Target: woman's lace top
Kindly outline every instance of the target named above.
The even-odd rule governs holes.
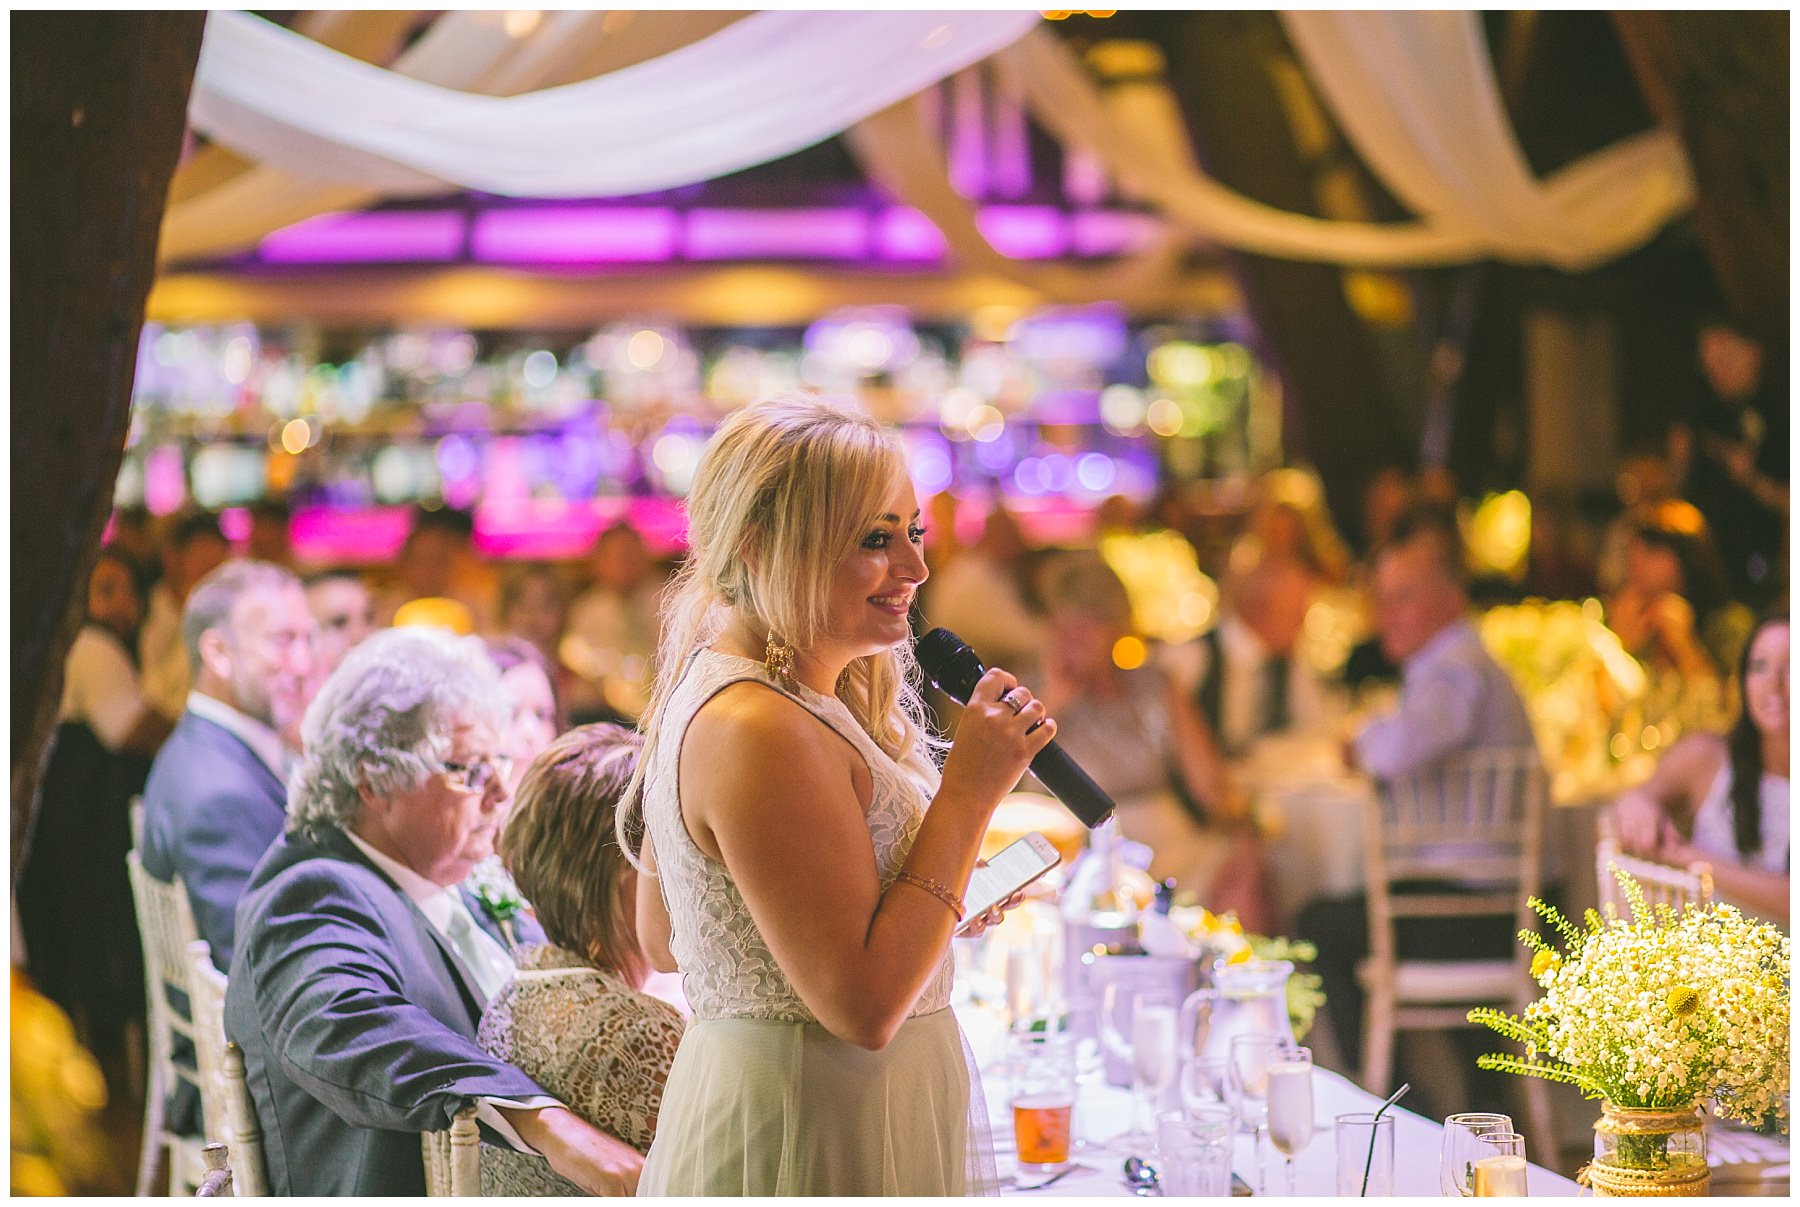
[[[683,678],[668,701],[644,782],[644,813],[658,867],[661,893],[672,922],[671,949],[684,975],[684,989],[696,1019],[737,1017],[816,1022],[773,957],[727,869],[698,850],[685,827],[677,794],[677,776],[682,740],[693,716],[706,701],[729,684],[754,679],[784,692],[848,741],[863,756],[871,773],[872,795],[866,818],[883,890],[890,886],[906,859],[924,815],[925,783],[936,772],[900,766],[863,731],[843,702],[798,685],[791,691],[776,682],[761,663],[703,648],[691,656]],[[952,962],[949,950],[912,1011],[916,1016],[946,1007],[950,997]]]
[[[593,968],[568,951],[547,943],[521,946],[515,953],[519,974],[492,999],[481,1021],[477,1037],[481,1048],[519,1068],[587,1122],[646,1152],[654,1136],[663,1089],[685,1025],[673,1006],[631,988],[614,973]],[[554,1173],[540,1157],[484,1145],[481,1164],[484,1195],[577,1194],[581,1191]]]

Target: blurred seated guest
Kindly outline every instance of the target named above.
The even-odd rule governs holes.
[[[1703,516],[1692,506],[1676,499],[1637,511],[1633,535],[1627,546],[1623,584],[1606,601],[1606,622],[1627,650],[1651,672],[1672,671],[1681,675],[1682,693],[1721,692],[1722,668],[1735,664],[1750,619],[1744,608],[1729,601],[1717,550]]]
[[[567,694],[576,676],[563,666],[560,651],[567,628],[570,605],[567,589],[556,569],[547,563],[535,562],[515,569],[503,579],[500,594],[500,632],[506,636],[527,641],[538,651],[559,693]]]
[[[1535,742],[1525,709],[1512,680],[1488,653],[1469,618],[1462,559],[1454,517],[1435,508],[1419,508],[1400,520],[1376,558],[1374,591],[1380,640],[1385,654],[1403,669],[1398,710],[1366,723],[1346,754],[1378,780],[1389,781],[1427,770],[1456,755],[1484,748],[1530,746]],[[1361,1061],[1363,994],[1355,969],[1369,950],[1366,897],[1361,895],[1316,900],[1302,911],[1297,930],[1317,944],[1317,960],[1339,1049],[1355,1069]],[[1515,951],[1511,914],[1491,918],[1402,918],[1396,925],[1396,945],[1402,958],[1449,960],[1503,958]],[[1419,890],[1456,891],[1455,883],[1419,882]]]
[[[1244,533],[1233,546],[1229,561],[1231,573],[1241,575],[1266,561],[1280,561],[1300,567],[1320,586],[1341,582],[1349,567],[1349,555],[1333,528],[1324,507],[1322,489],[1316,477],[1304,470],[1285,468],[1266,473],[1258,485],[1258,499],[1251,512]]]
[[[1374,586],[1378,628],[1383,653],[1403,669],[1398,710],[1367,722],[1354,739],[1352,757],[1357,766],[1380,780],[1393,780],[1442,762],[1452,755],[1480,748],[1527,746],[1535,741],[1524,706],[1510,677],[1489,655],[1470,619],[1458,531],[1453,516],[1434,509],[1420,509],[1402,520],[1376,561]]]
[[[1373,570],[1376,553],[1390,542],[1395,527],[1414,506],[1415,486],[1408,474],[1397,466],[1387,466],[1377,471],[1364,488],[1362,507],[1363,552],[1348,570],[1348,582],[1361,591],[1372,591]],[[1399,668],[1383,654],[1378,636],[1371,636],[1351,649],[1342,672],[1346,685],[1355,690],[1370,684],[1398,682]]]
[[[393,566],[392,579],[377,591],[377,615],[383,624],[395,623],[399,609],[412,600],[449,597],[462,605],[471,614],[474,632],[494,630],[494,575],[472,548],[473,521],[468,513],[448,508],[432,510],[420,507],[414,510],[412,527]]]
[[[1220,622],[1197,642],[1202,658],[1195,698],[1206,720],[1228,755],[1240,754],[1262,735],[1294,731],[1319,732],[1329,723],[1325,686],[1300,649],[1306,615],[1313,599],[1315,580],[1295,561],[1280,559],[1265,561],[1227,585]]]
[[[359,573],[348,567],[313,574],[305,580],[306,599],[316,625],[315,652],[319,679],[327,678],[350,650],[377,631],[373,596]]]
[[[1625,582],[1629,547],[1636,538],[1640,517],[1675,498],[1679,474],[1666,450],[1666,442],[1659,440],[1637,442],[1623,454],[1615,481],[1615,496],[1623,509],[1608,522],[1603,536],[1596,569],[1596,583],[1601,591],[1610,594],[1620,590]]]
[[[599,533],[590,556],[591,585],[569,607],[564,658],[585,682],[586,691],[568,704],[573,715],[595,714],[632,724],[647,703],[660,631],[659,602],[666,581],[637,530],[624,519]]]
[[[1263,856],[1241,798],[1233,792],[1210,730],[1191,700],[1157,668],[1144,664],[1144,644],[1134,635],[1130,603],[1122,582],[1096,553],[1071,553],[1046,567],[1044,594],[1050,609],[1042,700],[1058,719],[1060,743],[1116,802],[1119,832],[1155,852],[1149,873],[1158,880],[1172,877],[1217,913],[1233,908],[1246,929],[1267,934],[1271,917]]]
[[[630,782],[643,739],[636,733],[618,726],[597,723],[560,736],[527,770],[499,844],[499,857],[533,907],[548,941],[514,949],[517,974],[490,1003],[481,1021],[477,1040],[486,1051],[523,1071],[585,1120],[645,1153],[654,1137],[662,1092],[685,1025],[675,1009],[641,991],[649,969],[635,926],[636,877],[617,845],[613,829],[617,802]],[[493,1148],[482,1159],[482,1194],[536,1196],[580,1193],[577,1187],[549,1171],[540,1160]]]
[[[122,1067],[126,1023],[142,1016],[141,963],[124,857],[131,846],[128,802],[142,790],[152,757],[175,723],[146,700],[129,650],[142,609],[130,566],[112,549],[102,549],[89,579],[85,620],[67,655],[58,721],[18,885],[19,909],[31,971],[40,988],[74,1017],[109,1068]]]
[[[501,753],[512,760],[513,769],[519,776],[568,726],[548,665],[539,648],[522,638],[509,636],[486,641],[485,646],[490,660],[500,673],[502,687],[512,705],[511,719],[503,737]],[[509,778],[509,789],[516,788],[516,778]]]
[[[1390,541],[1395,527],[1415,505],[1415,486],[1410,476],[1398,466],[1388,465],[1376,471],[1363,489],[1361,521],[1364,553],[1359,563],[1372,569],[1375,553]]]
[[[145,621],[138,638],[139,664],[146,694],[159,710],[172,717],[184,709],[191,681],[190,659],[182,634],[182,615],[189,594],[202,579],[229,558],[230,546],[219,527],[216,516],[198,511],[176,522],[169,533],[162,551],[162,578],[152,591]]]
[[[474,1042],[479,1014],[513,975],[504,933],[473,896],[456,887],[489,851],[509,804],[496,753],[512,709],[480,644],[426,628],[378,632],[348,655],[306,713],[304,758],[293,779],[287,830],[256,869],[239,912],[244,926],[230,972],[225,1012],[226,1032],[243,1048],[249,1089],[261,1128],[270,1189],[276,1195],[423,1195],[420,1132],[447,1128],[457,1111],[469,1103],[508,1144],[546,1157],[552,1168],[591,1193],[632,1193],[642,1158],[632,1148],[586,1124],[518,1069],[493,1058]],[[511,919],[522,939],[539,941],[542,932],[524,915]]]
[[[142,860],[146,871],[164,881],[179,876],[186,888],[199,936],[211,946],[213,960],[228,968],[234,948],[236,909],[253,869],[283,829],[287,781],[297,748],[282,733],[295,734],[314,687],[313,619],[299,580],[286,569],[259,562],[229,562],[204,579],[190,597],[184,618],[187,645],[195,665],[195,685],[185,709],[151,769],[146,787]]]
[[[249,558],[291,568],[294,560],[291,542],[291,509],[285,501],[277,498],[263,498],[251,503],[248,509],[250,523],[246,552]]]
[[[1621,842],[1627,852],[1679,867],[1703,861],[1710,864],[1719,897],[1786,927],[1789,919],[1790,815],[1789,619],[1784,611],[1765,615],[1751,634],[1740,669],[1739,716],[1729,734],[1691,733],[1680,739],[1663,757],[1650,781],[1621,797],[1614,809]]]
[[[1762,343],[1723,311],[1710,313],[1700,326],[1696,348],[1710,396],[1695,400],[1692,426],[1683,424],[1687,447],[1681,461],[1684,476],[1682,491],[1707,517],[1721,547],[1721,562],[1735,596],[1766,602],[1784,579],[1788,545],[1790,405],[1785,347],[1770,357]]]
[[[153,584],[152,573],[159,563],[155,518],[142,503],[115,507],[105,543],[129,565],[141,592],[147,591]]]
[[[253,869],[283,829],[288,771],[298,749],[299,722],[317,684],[312,644],[314,624],[298,579],[285,569],[260,562],[233,561],[210,573],[190,594],[184,618],[185,641],[197,669],[187,705],[152,766],[144,790],[142,867],[157,879],[183,881],[199,937],[209,943],[214,964],[228,969],[234,948],[236,910]],[[172,1088],[167,1114],[171,1127],[185,1135],[199,1131],[199,1097],[185,1081]],[[179,1040],[175,1056],[185,1064],[193,1059],[185,1040]],[[171,995],[170,1008],[186,1017],[186,999]]]
[[[1028,605],[1025,578],[1028,549],[1019,521],[998,497],[986,517],[980,539],[950,560],[930,578],[922,613],[924,628],[945,627],[954,632],[976,651],[987,666],[1004,666],[1025,682],[1034,681],[1045,644],[1046,628],[1043,619]]]

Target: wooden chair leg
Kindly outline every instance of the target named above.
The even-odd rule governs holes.
[[[1365,1006],[1362,1078],[1364,1089],[1384,1097],[1389,1091],[1388,1083],[1392,1075],[1393,1053],[1396,1025],[1394,1000],[1390,994],[1377,990],[1368,995]]]
[[[147,1086],[144,1108],[144,1120],[136,1186],[134,1192],[137,1197],[151,1196],[161,1153],[164,1151],[163,1126],[164,1093],[153,1062]],[[173,1181],[173,1163],[171,1159],[170,1177]]]
[[[1552,1170],[1560,1169],[1560,1155],[1549,1084],[1539,1078],[1530,1076],[1517,1078],[1524,1105],[1524,1131],[1527,1135],[1534,1163]]]

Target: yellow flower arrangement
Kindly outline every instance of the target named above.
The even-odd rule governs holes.
[[[1489,1009],[1472,1010],[1468,1018],[1526,1046],[1526,1056],[1491,1054],[1478,1059],[1479,1067],[1571,1083],[1619,1108],[1669,1109],[1711,1099],[1721,1116],[1758,1125],[1774,1112],[1785,1132],[1789,1083],[1790,941],[1772,925],[1753,921],[1726,904],[1648,907],[1634,879],[1614,869],[1631,906],[1631,920],[1587,911],[1584,928],[1571,924],[1555,909],[1533,898],[1531,905],[1562,936],[1566,951],[1559,956],[1536,931],[1521,931],[1520,939],[1535,952],[1531,974],[1545,992],[1519,1016]]]

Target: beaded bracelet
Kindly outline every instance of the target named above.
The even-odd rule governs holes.
[[[897,874],[895,883],[907,883],[924,890],[941,900],[953,913],[958,923],[963,920],[964,914],[959,898],[949,887],[937,880],[921,876],[904,869]]]

